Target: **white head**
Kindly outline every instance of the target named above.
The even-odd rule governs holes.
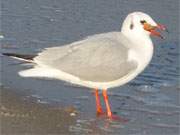
[[[154,30],[157,30],[155,29],[166,30],[165,26],[160,24],[158,24],[148,15],[144,13],[140,12],[132,12],[134,13],[130,13],[126,18],[123,23],[122,27],[121,32],[127,36],[129,35],[134,36],[141,36],[139,37],[146,36],[153,35],[163,38],[160,34],[160,33]]]

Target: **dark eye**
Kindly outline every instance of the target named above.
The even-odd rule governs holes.
[[[143,24],[147,22],[145,20],[141,20],[140,23]]]
[[[134,27],[133,23],[130,24],[130,29],[132,30]]]

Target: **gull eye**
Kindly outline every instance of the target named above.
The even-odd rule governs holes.
[[[130,26],[131,31],[134,27],[134,24],[132,22],[130,25]]]
[[[147,22],[145,20],[141,20],[140,23],[143,24]]]

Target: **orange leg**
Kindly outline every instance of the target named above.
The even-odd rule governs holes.
[[[112,114],[109,103],[108,99],[107,90],[105,88],[103,91],[103,95],[106,106],[107,110],[107,116],[110,118],[112,118]]]
[[[99,94],[98,93],[98,89],[95,89],[95,93],[96,103],[96,107],[97,115],[103,114],[103,112],[100,102]]]
[[[122,122],[126,122],[129,121],[118,116],[112,114],[111,110],[108,99],[107,91],[105,88],[103,91],[103,95],[106,106],[107,110],[107,114],[108,118],[115,120],[118,120]]]

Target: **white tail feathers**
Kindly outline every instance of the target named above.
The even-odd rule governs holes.
[[[34,68],[26,70],[20,71],[19,74],[20,76],[27,77],[45,77],[52,78],[56,78],[58,74],[56,69],[47,68],[35,67]]]
[[[43,77],[50,78],[59,79],[61,80],[70,81],[71,83],[71,79],[77,81],[79,81],[79,78],[76,77],[69,74],[53,68],[47,67],[37,67],[37,66],[31,69],[25,70],[19,72],[19,75],[23,77],[34,77],[45,78]]]

